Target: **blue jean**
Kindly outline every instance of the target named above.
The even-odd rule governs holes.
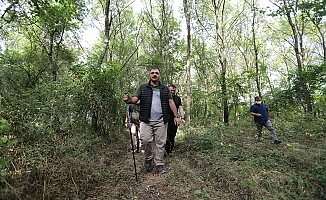
[[[255,123],[257,128],[258,134],[258,139],[261,139],[262,137],[262,129],[264,125],[268,130],[269,130],[271,135],[272,135],[272,139],[275,141],[276,140],[278,140],[276,133],[272,124],[270,120],[267,121],[267,122],[263,124],[259,123],[255,122],[257,123]]]

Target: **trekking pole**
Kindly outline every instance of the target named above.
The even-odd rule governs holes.
[[[136,182],[138,182],[138,180],[136,168],[136,164],[134,152],[134,146],[132,138],[131,126],[130,128],[129,126],[130,138],[132,149],[132,153],[133,157],[134,165],[135,174]],[[128,93],[123,93],[126,95],[128,95]],[[129,116],[129,112],[128,110],[128,114]],[[127,103],[126,99],[125,102]],[[128,118],[129,120],[129,117]]]
[[[131,128],[129,128],[131,143],[132,147],[132,151],[134,164],[134,168],[135,172],[136,182],[138,182],[138,180],[136,168],[136,164],[134,152],[135,149],[134,148],[133,140],[132,139],[132,135]]]

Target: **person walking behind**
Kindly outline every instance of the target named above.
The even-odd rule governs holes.
[[[172,152],[174,148],[176,133],[177,133],[178,125],[175,124],[173,120],[174,115],[172,111],[170,111],[170,119],[168,123],[167,134],[167,139],[165,147],[165,156],[172,156],[173,154]],[[178,114],[178,111],[181,117],[181,121],[184,125],[185,123],[184,112],[182,104],[181,99],[180,97],[176,95],[176,87],[174,84],[170,84],[169,87],[169,89],[172,95],[174,103],[175,103],[177,111]]]
[[[274,144],[278,144],[282,142],[279,140],[278,139],[275,131],[270,118],[270,114],[267,105],[262,103],[262,97],[258,96],[255,97],[255,102],[250,108],[250,113],[253,117],[254,115],[254,121],[256,125],[258,133],[258,142],[262,142],[262,129],[264,125],[268,130],[269,130],[273,140]]]
[[[126,117],[125,122],[127,128],[128,126],[130,131],[132,135],[133,148],[134,147],[136,148],[131,150],[136,150],[137,154],[138,153],[140,152],[141,144],[139,137],[139,119],[140,105],[140,101],[139,101],[135,104],[129,104],[127,107]]]
[[[142,84],[137,90],[131,99],[128,94],[123,95],[123,100],[129,104],[134,104],[140,99],[140,138],[145,150],[144,154],[145,158],[144,168],[148,171],[152,170],[152,161],[154,161],[156,168],[160,174],[166,173],[167,171],[164,165],[164,149],[167,137],[167,124],[169,120],[169,116],[170,108],[173,113],[174,123],[177,125],[179,122],[177,118],[177,110],[175,105],[173,101],[171,93],[166,85],[162,84],[160,80],[161,74],[159,68],[154,68],[150,70],[149,75],[150,79],[148,83]],[[155,139],[155,156],[153,156],[152,151],[152,143]]]

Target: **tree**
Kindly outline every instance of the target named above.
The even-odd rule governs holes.
[[[256,41],[256,31],[255,27],[256,23],[256,18],[257,12],[255,0],[253,0],[252,3],[253,12],[252,23],[252,36],[254,52],[255,62],[254,60],[255,66],[255,70],[257,75],[255,79],[257,89],[259,96],[262,96],[260,83],[258,73],[259,75],[259,65],[258,56],[259,52],[258,51],[258,47]]]
[[[292,33],[291,38],[293,41],[291,42],[289,41],[293,48],[295,53],[296,62],[298,73],[298,79],[299,79],[304,97],[307,112],[312,114],[312,102],[311,97],[307,83],[306,79],[303,75],[303,71],[306,66],[306,54],[304,46],[304,36],[306,27],[305,25],[305,21],[301,20],[301,15],[297,13],[297,5],[298,5],[296,1],[282,0],[280,4],[274,3],[278,8],[278,13],[286,17],[286,19],[291,29]]]
[[[187,116],[187,121],[190,122],[191,118],[190,119],[191,107],[191,84],[190,79],[191,81],[191,75],[190,71],[191,67],[190,63],[191,53],[191,32],[190,34],[191,28],[190,24],[191,20],[191,15],[190,17],[191,11],[191,7],[192,1],[188,2],[188,0],[184,0],[183,2],[185,18],[186,18],[187,34],[187,57],[186,55],[187,61],[186,69],[187,73],[187,79],[186,83],[187,87],[187,105],[186,109],[187,113],[186,118]]]
[[[221,68],[221,80],[220,84],[221,84],[222,99],[223,115],[223,120],[225,124],[228,124],[229,120],[228,100],[227,89],[227,85],[226,81],[227,77],[227,59],[226,54],[227,56],[226,43],[226,38],[225,31],[223,28],[223,24],[225,23],[224,19],[225,7],[225,0],[218,0],[220,1],[213,0],[212,3],[213,11],[214,15],[215,31],[215,36],[214,36],[216,44],[218,60]]]
[[[311,2],[309,1],[304,1],[298,4],[298,9],[300,9],[308,18],[313,24],[317,31],[320,42],[322,48],[323,62],[325,65],[326,61],[326,53],[325,28],[325,22],[323,22],[323,19],[326,15],[326,1],[316,0]]]
[[[144,9],[142,12],[142,20],[144,23],[143,36],[145,42],[141,45],[140,52],[145,56],[141,59],[145,62],[141,64],[147,68],[156,67],[161,68],[163,76],[162,77],[162,82],[166,84],[173,83],[183,70],[181,63],[183,63],[182,59],[176,56],[180,55],[179,51],[182,50],[181,44],[182,44],[179,38],[180,28],[180,22],[176,20],[174,14],[173,5],[171,1],[166,0],[162,0],[154,1],[150,0],[145,2]]]

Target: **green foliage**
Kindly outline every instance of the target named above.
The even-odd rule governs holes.
[[[13,135],[11,135],[10,128],[10,124],[4,119],[0,119],[0,155],[0,165],[4,165],[2,166],[6,165],[4,164],[5,160],[2,158],[3,154],[6,154],[7,149],[13,145],[16,144],[17,140],[15,139]]]
[[[1,115],[0,118],[0,183],[5,182],[6,182],[5,177],[7,174],[8,173],[6,169],[5,168],[7,165],[7,161],[5,158],[5,157],[8,153],[8,149],[10,148],[17,143],[17,141],[10,133],[10,125],[6,120],[1,118]]]
[[[207,197],[205,198],[210,199],[210,196],[208,192],[207,194],[207,192],[204,188],[202,192],[202,190],[195,190],[194,194],[198,197]]]
[[[4,119],[0,119],[0,134],[4,134],[6,132],[10,130],[10,126],[8,122]]]
[[[198,151],[205,152],[214,149],[216,147],[216,143],[217,135],[219,133],[213,132],[201,132],[197,135],[197,139],[194,145]]]
[[[210,151],[218,147],[218,144],[221,139],[221,136],[223,128],[219,127],[215,127],[202,132],[202,128],[197,128],[192,131],[194,132],[190,134],[186,134],[183,139],[186,141],[189,141],[189,147],[193,149],[194,150],[204,153],[210,153]],[[222,126],[224,125],[219,125]],[[190,143],[191,140],[191,145]]]
[[[326,186],[326,160],[323,160],[322,162],[318,164],[314,167],[311,169],[310,170],[311,176],[316,180],[317,180],[321,187],[325,188]],[[325,195],[326,195],[326,194],[323,194],[322,193],[321,197],[324,198],[326,197]]]
[[[298,4],[298,8],[310,18],[316,25],[320,25],[321,22],[324,16],[326,16],[326,11],[325,9],[326,5],[325,1],[303,1]]]
[[[213,149],[209,149],[209,153],[205,153],[196,147],[198,139],[202,139],[200,132],[206,133],[212,131],[212,129],[203,128],[191,129],[187,130],[187,135],[194,135],[193,137],[185,136],[179,137],[178,148],[184,168],[174,163],[179,162],[174,160],[173,164],[169,163],[173,169],[173,173],[169,178],[170,183],[177,184],[184,179],[187,184],[181,188],[192,188],[192,194],[195,190],[194,198],[199,197],[203,198],[203,189],[209,192],[211,198],[221,197],[222,194],[217,194],[206,188],[218,188],[227,199],[226,193],[238,194],[242,197],[232,197],[232,199],[244,198],[245,199],[259,199],[263,198],[268,199],[322,199],[324,195],[323,192],[325,177],[324,171],[325,151],[323,142],[325,138],[325,134],[317,133],[323,130],[324,120],[306,120],[293,116],[286,117],[293,117],[291,126],[287,126],[289,121],[282,119],[274,118],[275,126],[283,129],[277,129],[279,137],[282,141],[281,145],[272,144],[269,133],[264,134],[265,140],[261,143],[257,143],[252,130],[242,124],[239,126],[227,126],[222,129],[217,130],[222,136],[218,138],[214,138],[217,144]],[[319,131],[311,131],[320,126]],[[287,131],[293,133],[292,135],[286,135]],[[180,175],[184,169],[184,176]],[[315,134],[313,135],[306,134],[307,132]],[[198,185],[204,186],[198,189]],[[300,129],[300,125],[305,130]]]
[[[301,82],[296,70],[294,70],[289,77],[292,83],[290,87],[286,89],[278,88],[274,88],[273,94],[269,93],[264,95],[264,100],[267,104],[271,110],[281,112],[285,110],[293,113],[290,114],[300,114],[304,108],[304,99],[302,87]],[[320,114],[326,109],[323,105],[325,92],[326,69],[325,65],[309,65],[306,70],[302,71],[302,76],[308,84],[310,89],[309,92],[316,106],[314,109],[316,114]]]
[[[308,65],[306,69],[302,72],[302,76],[305,80],[309,86],[311,95],[317,94],[321,92],[325,86],[326,74],[326,69],[325,65]],[[295,71],[291,74],[290,78],[293,84],[293,86],[291,89],[299,100],[300,100],[301,95],[303,94],[301,85],[298,73],[299,72]]]
[[[301,73],[303,73],[303,77],[306,79],[308,84],[311,89],[311,93],[313,94],[322,90],[322,88],[326,86],[325,81],[326,83],[326,64],[321,64],[323,65],[308,65],[306,69]]]
[[[107,63],[103,69],[99,69],[95,67],[91,67],[87,72],[83,85],[84,91],[87,95],[86,98],[88,100],[90,116],[95,117],[98,119],[97,127],[100,132],[107,134],[111,130],[116,129],[114,130],[121,129],[120,122],[125,115],[124,102],[121,101],[121,96],[124,92],[122,87],[120,85],[119,78],[124,75],[124,74],[120,64],[111,62],[113,63]],[[78,99],[83,102],[86,99],[82,97]]]
[[[12,134],[18,136],[22,139],[32,143],[46,137],[51,131],[57,132],[64,129],[65,126],[69,126],[64,121],[68,123],[74,105],[72,103],[72,97],[69,93],[73,87],[68,84],[48,84],[44,84],[38,87],[30,89],[22,90],[17,94],[5,93],[3,96],[4,99],[2,103],[1,114],[12,121]],[[62,127],[59,126],[62,122]]]
[[[61,29],[61,33],[63,28],[68,30],[77,25],[76,20],[82,20],[84,16],[86,11],[85,2],[83,1],[68,0],[50,1],[39,1],[33,0],[28,2],[30,8],[30,12],[34,17],[38,17],[40,22],[57,29]]]
[[[7,199],[11,192],[16,191],[21,199],[39,199],[43,197],[48,199],[65,197],[72,198],[83,199],[88,195],[83,191],[90,191],[113,175],[114,167],[106,168],[106,163],[110,163],[114,156],[114,149],[113,145],[109,147],[106,140],[89,132],[80,132],[73,137],[60,135],[47,138],[40,142],[33,145],[27,145],[23,143],[15,147],[15,151],[11,151],[8,161],[12,164],[6,167],[9,173],[3,175],[7,181],[7,187],[0,184],[1,191],[0,196],[1,199]],[[21,189],[13,189],[19,185]],[[56,184],[57,180],[61,180],[59,184]],[[42,184],[46,181],[46,185]]]

